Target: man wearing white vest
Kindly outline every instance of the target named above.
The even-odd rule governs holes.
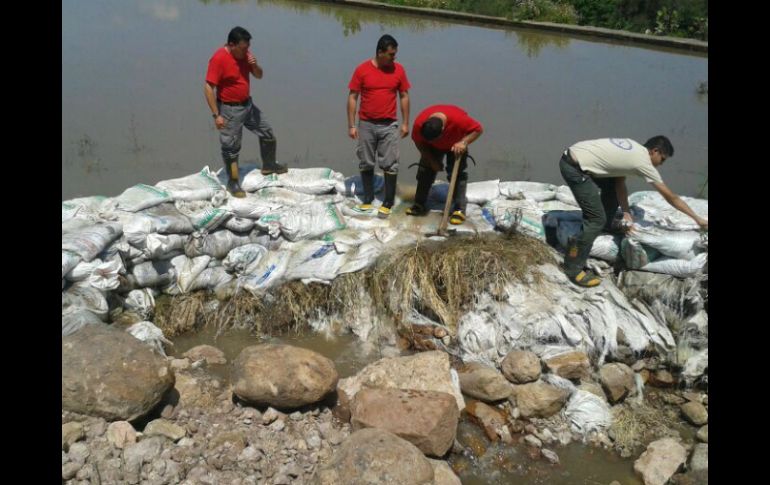
[[[625,180],[628,175],[641,176],[656,189],[670,205],[689,216],[704,230],[708,230],[708,221],[700,217],[679,197],[664,184],[657,168],[673,155],[674,149],[668,137],[660,135],[649,139],[644,145],[628,138],[607,138],[577,142],[564,151],[559,164],[562,177],[570,188],[582,211],[582,231],[567,249],[564,261],[564,270],[570,281],[580,286],[591,287],[600,284],[601,278],[591,271],[584,268],[594,241],[603,230],[612,230],[618,226],[627,232],[633,222],[629,211],[628,196]],[[619,206],[622,211],[622,219],[626,224],[613,224]]]

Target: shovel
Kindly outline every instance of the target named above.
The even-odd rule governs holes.
[[[453,197],[455,189],[457,176],[459,171],[459,167],[461,164],[462,156],[458,159],[456,156],[454,163],[445,206],[441,222],[438,229],[438,236],[446,236],[450,208],[451,208]]]

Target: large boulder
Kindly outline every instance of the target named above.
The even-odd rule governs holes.
[[[339,448],[328,463],[318,468],[312,483],[320,485],[355,484],[364,485],[387,484],[398,485],[430,485],[434,483],[434,472],[430,462],[416,446],[387,431],[375,428],[368,428],[354,432]]]
[[[619,363],[612,363],[602,366],[599,373],[602,386],[605,391],[610,402],[613,403],[619,402],[635,389],[634,374],[633,370],[625,364]]]
[[[130,421],[144,415],[160,402],[163,396],[174,384],[174,376],[167,360],[155,353],[142,342],[129,334],[108,326],[89,325],[72,334],[62,338],[62,408],[77,413],[102,417],[110,421],[119,420]]]
[[[523,384],[536,381],[540,377],[541,371],[541,363],[539,358],[534,352],[519,350],[512,350],[506,355],[501,364],[501,369],[503,374],[509,381],[519,384]]]
[[[391,389],[364,389],[357,393],[351,405],[351,423],[353,430],[368,428],[377,428],[386,430],[416,445],[425,455],[442,456],[451,448],[455,438],[460,413],[453,396],[444,392]]]
[[[459,412],[466,406],[459,388],[453,381],[448,354],[441,351],[428,351],[405,357],[384,358],[368,365],[354,376],[346,378],[340,380],[337,387],[339,400],[339,415],[345,419],[349,419],[349,407],[352,400],[361,389],[370,388],[383,388],[406,389],[443,392],[454,395]]]
[[[669,480],[685,462],[687,455],[685,448],[673,438],[664,438],[650,443],[646,450],[634,463],[634,470],[643,478],[645,485],[665,485]]]
[[[476,363],[472,363],[467,365],[464,369],[458,372],[461,390],[465,394],[479,400],[486,402],[493,402],[507,399],[512,393],[512,386],[500,372],[493,368]]]
[[[338,381],[338,374],[333,362],[329,359],[311,350],[280,344],[262,344],[245,348],[234,361],[232,374],[233,392],[242,399],[252,403],[282,408],[294,408],[318,402],[334,389]]]
[[[519,385],[514,385],[514,391],[511,400],[518,408],[522,417],[528,418],[533,417],[545,418],[553,415],[560,411],[566,402],[570,393],[566,390],[541,381],[536,382]]]
[[[590,376],[590,362],[588,357],[584,352],[578,351],[573,351],[560,354],[545,360],[545,364],[551,372],[566,379],[577,380],[587,380]]]

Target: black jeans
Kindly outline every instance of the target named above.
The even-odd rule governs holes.
[[[617,178],[602,178],[594,177],[569,162],[565,154],[559,162],[561,175],[571,190],[582,211],[582,230],[576,241],[577,249],[577,255],[570,258],[568,249],[568,255],[565,259],[565,273],[569,276],[575,276],[583,269],[588,258],[593,243],[603,230],[609,229],[619,206],[615,186]]]

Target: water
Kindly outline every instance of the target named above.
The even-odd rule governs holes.
[[[64,0],[62,8],[62,199],[88,195],[115,196],[134,183],[151,183],[194,173],[206,164],[217,170],[221,164],[218,137],[202,93],[207,61],[235,24],[252,32],[252,50],[265,70],[264,79],[252,81],[252,96],[272,124],[278,140],[278,159],[295,167],[327,166],[351,176],[357,169],[353,141],[347,137],[345,106],[349,78],[356,65],[373,54],[378,37],[388,32],[399,41],[398,61],[405,66],[411,86],[411,120],[426,106],[444,101],[462,106],[485,125],[485,134],[470,148],[479,166],[469,168],[470,180],[533,180],[563,184],[556,165],[562,149],[575,141],[608,136],[633,138],[641,142],[658,133],[671,137],[676,153],[660,172],[673,191],[685,195],[707,194],[708,148],[708,94],[698,94],[698,85],[709,80],[707,56],[529,31],[487,27],[336,5],[286,1],[196,2],[173,0],[123,2],[116,0]],[[419,159],[409,139],[401,141],[401,182],[415,184],[416,169],[406,167]],[[241,162],[259,162],[257,138],[245,132]],[[628,180],[630,191],[648,188],[641,179]]]

